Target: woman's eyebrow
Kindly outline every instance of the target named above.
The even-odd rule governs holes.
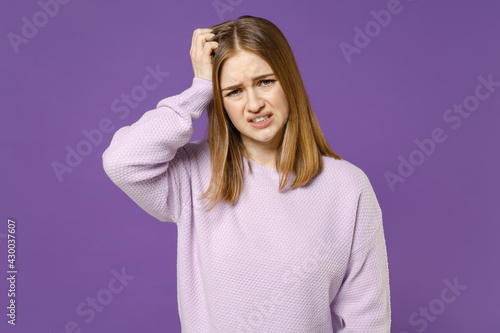
[[[266,77],[274,75],[274,73],[269,73],[267,74],[266,74],[254,77],[253,80],[254,81],[262,79]],[[224,88],[220,91],[231,90],[232,90],[241,86],[241,82],[240,84],[238,84]]]

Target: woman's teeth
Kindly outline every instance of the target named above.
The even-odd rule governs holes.
[[[251,121],[257,123],[267,120],[270,117],[268,116],[263,116],[265,117],[256,118]]]

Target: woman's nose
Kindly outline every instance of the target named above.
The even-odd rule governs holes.
[[[247,107],[248,111],[253,112],[258,112],[264,105],[264,101],[254,89],[249,89],[247,93]]]

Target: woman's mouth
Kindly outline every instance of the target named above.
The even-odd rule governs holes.
[[[267,116],[256,118],[250,121],[250,124],[255,128],[262,128],[266,127],[271,124],[274,118],[273,115],[269,115]]]

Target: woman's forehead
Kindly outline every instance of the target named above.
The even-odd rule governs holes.
[[[239,81],[243,79],[252,79],[255,77],[274,72],[268,62],[261,57],[253,53],[247,52],[244,53],[240,52],[239,53],[227,59],[222,66],[221,71],[220,80],[229,83],[227,84],[240,83],[234,81]]]

